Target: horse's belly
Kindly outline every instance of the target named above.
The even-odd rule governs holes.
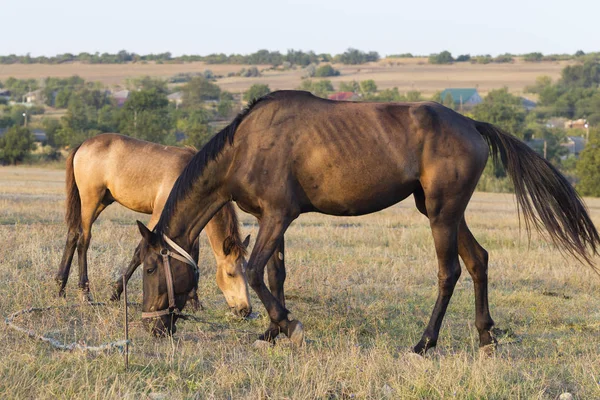
[[[371,175],[364,173],[345,176],[334,176],[324,177],[320,180],[313,179],[308,187],[303,187],[313,207],[323,213],[334,215],[362,215],[378,211],[400,202],[414,192],[418,183],[417,179],[405,179],[401,176],[393,174],[377,175]]]

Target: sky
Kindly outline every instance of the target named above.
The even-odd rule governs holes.
[[[376,51],[383,55],[406,53],[425,55],[447,50],[456,56],[460,54],[520,54],[537,51],[547,54],[600,51],[600,0],[494,0],[414,0],[410,1],[354,0],[269,0],[239,1],[217,0],[208,1],[104,0],[97,1],[75,0],[0,0],[0,55],[29,53],[33,56],[86,52],[115,53],[121,50],[142,54],[170,52],[174,55],[189,54],[233,53],[248,54],[263,49],[285,53],[289,49],[338,54],[351,47],[366,51]]]

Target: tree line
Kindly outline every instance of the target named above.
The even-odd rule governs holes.
[[[580,50],[573,54],[551,54],[545,55],[539,52],[534,52],[518,55],[507,53],[493,57],[489,54],[483,55],[479,55],[461,54],[455,58],[449,51],[446,50],[439,53],[430,54],[427,61],[431,64],[450,64],[458,62],[468,62],[476,64],[503,63],[510,63],[514,62],[516,57],[520,57],[526,62],[560,61],[563,60],[594,61],[600,60],[600,52],[587,53]],[[410,54],[394,56],[396,58],[414,57]]]
[[[50,57],[46,56],[16,55],[15,54],[0,56],[0,64],[32,64],[36,63],[45,64],[59,64],[69,62],[79,62],[93,64],[119,64],[135,62],[179,63],[200,61],[212,64],[239,64],[258,65],[262,64],[275,66],[279,66],[288,63],[292,65],[305,66],[322,62],[338,62],[344,64],[360,64],[372,61],[378,61],[380,57],[378,53],[374,51],[365,52],[357,49],[350,48],[344,53],[333,55],[326,53],[317,54],[312,51],[305,51],[291,49],[285,54],[275,51],[271,51],[263,49],[247,55],[217,53],[204,56],[200,55],[184,55],[175,57],[169,52],[157,54],[140,55],[135,53],[122,50],[115,54],[107,53],[90,53],[84,52],[77,54],[65,53]]]

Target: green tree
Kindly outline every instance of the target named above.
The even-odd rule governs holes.
[[[333,85],[330,80],[326,80],[314,81],[307,79],[302,82],[298,89],[308,91],[315,95],[319,97],[326,98],[330,93],[334,91]]]
[[[183,105],[186,107],[201,107],[203,102],[210,100],[219,100],[221,91],[220,87],[201,76],[195,76],[182,88],[183,96]]]
[[[340,71],[335,69],[329,64],[326,64],[319,67],[315,70],[314,76],[317,77],[323,77],[338,76],[340,75]]]
[[[264,84],[254,84],[244,93],[243,98],[244,101],[249,102],[255,99],[257,99],[266,95],[270,93],[271,91],[268,85]]]
[[[431,54],[429,57],[429,63],[432,64],[449,64],[453,62],[454,60],[450,52],[448,51],[442,51],[441,53],[437,54]]]
[[[169,138],[169,134],[172,129],[172,122],[168,107],[168,100],[165,94],[160,92],[155,88],[133,92],[125,103],[121,111],[119,127],[121,133],[134,137],[154,142],[167,144],[171,142],[173,138]]]
[[[336,55],[334,59],[344,64],[362,64],[368,62],[374,61],[378,61],[380,57],[378,53],[374,51],[367,53],[350,47],[347,51],[342,54]]]
[[[566,137],[566,133],[564,129],[558,128],[549,128],[541,124],[534,125],[531,125],[524,130],[524,139],[528,141],[532,139],[542,139],[542,141],[538,141],[538,146],[533,148],[541,155],[553,164],[557,166],[561,165],[563,159],[568,153],[568,149],[562,145],[565,141]]]
[[[456,105],[452,95],[450,94],[452,93],[447,93],[442,102],[443,105],[449,108],[454,109],[456,108]]]
[[[47,140],[47,144],[52,147],[58,147],[59,145],[58,138],[57,134],[60,129],[61,125],[59,120],[52,118],[42,118],[42,126],[46,134]]]
[[[583,195],[600,197],[600,129],[597,128],[590,130],[590,140],[580,155],[579,160],[576,165],[576,170],[579,181],[577,184],[577,190]]]
[[[29,153],[35,149],[34,138],[29,129],[21,126],[13,126],[7,130],[6,134],[0,139],[0,159],[3,163],[7,163],[15,165],[26,157]]]
[[[339,87],[339,91],[346,92],[352,92],[357,93],[360,91],[360,87],[358,82],[354,80],[353,81],[347,82],[340,82]]]
[[[359,86],[360,90],[363,95],[363,96],[367,97],[376,93],[377,91],[377,85],[376,85],[374,80],[365,80],[360,82]]]
[[[523,57],[525,62],[539,62],[543,60],[543,54],[539,52],[534,52],[526,54]]]
[[[139,78],[127,79],[126,84],[127,88],[132,91],[156,89],[157,92],[164,94],[168,94],[167,81],[159,78],[153,78],[149,76],[144,76]]]
[[[210,116],[208,111],[204,109],[196,109],[192,110],[185,110],[179,113],[176,124],[177,130],[184,133],[186,137],[184,141],[184,144],[200,149],[212,137],[212,131],[209,125]]]
[[[368,101],[379,102],[397,102],[406,101],[406,97],[400,94],[398,89],[399,88],[395,87],[390,89],[385,89],[377,93],[371,92],[364,98]]]
[[[491,123],[498,126],[507,131],[523,139],[524,135],[525,119],[526,113],[522,105],[522,101],[520,97],[509,94],[507,87],[490,91],[481,103],[475,106],[472,111],[474,118],[478,120]]]
[[[423,101],[424,99],[420,91],[411,90],[406,93],[406,101],[410,102],[414,102]]]

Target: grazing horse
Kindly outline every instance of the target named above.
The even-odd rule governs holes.
[[[500,159],[514,183],[517,202],[526,222],[526,228],[544,228],[557,246],[593,267],[591,260],[600,241],[599,235],[578,195],[569,183],[552,165],[515,137],[489,124],[473,120],[434,102],[406,103],[362,103],[333,101],[317,98],[306,92],[278,91],[255,101],[195,155],[177,180],[153,232],[141,225],[139,230],[144,238],[143,310],[162,310],[166,313],[148,325],[155,333],[168,334],[177,321],[177,312],[168,313],[165,275],[159,253],[165,246],[163,238],[169,237],[185,249],[190,249],[194,240],[210,219],[223,205],[233,199],[241,209],[259,218],[259,232],[247,266],[249,282],[268,312],[271,325],[260,338],[272,341],[281,331],[295,342],[303,342],[303,326],[298,320],[289,320],[283,294],[284,272],[284,232],[301,213],[314,212],[340,216],[357,216],[379,211],[413,195],[417,209],[429,219],[438,261],[438,295],[430,320],[414,350],[421,355],[437,344],[441,323],[461,271],[459,255],[474,282],[476,318],[480,347],[496,344],[491,332],[493,324],[488,305],[488,253],[476,240],[467,226],[464,212],[491,153]],[[173,259],[170,268],[175,303],[180,306],[193,285],[188,266]],[[273,258],[281,262],[269,264],[269,276],[270,292],[263,281],[264,265]]]
[[[61,263],[56,278],[59,285],[59,294],[63,296],[74,252],[78,249],[79,277],[79,286],[85,297],[89,297],[89,286],[87,270],[87,252],[90,242],[92,224],[106,207],[115,201],[132,210],[152,215],[148,226],[154,226],[158,220],[170,191],[178,176],[196,152],[190,148],[181,148],[161,145],[115,134],[101,134],[85,141],[71,152],[66,164],[67,188],[66,219],[68,227],[67,239]],[[249,239],[241,242],[237,216],[233,206],[230,202],[207,224],[207,235],[217,263],[217,282],[230,308],[238,315],[245,316],[252,312],[245,273],[245,254]],[[127,282],[141,261],[139,244],[125,273]],[[124,284],[120,278],[114,285],[112,300],[119,300]],[[199,251],[196,245],[192,252],[197,261]]]

